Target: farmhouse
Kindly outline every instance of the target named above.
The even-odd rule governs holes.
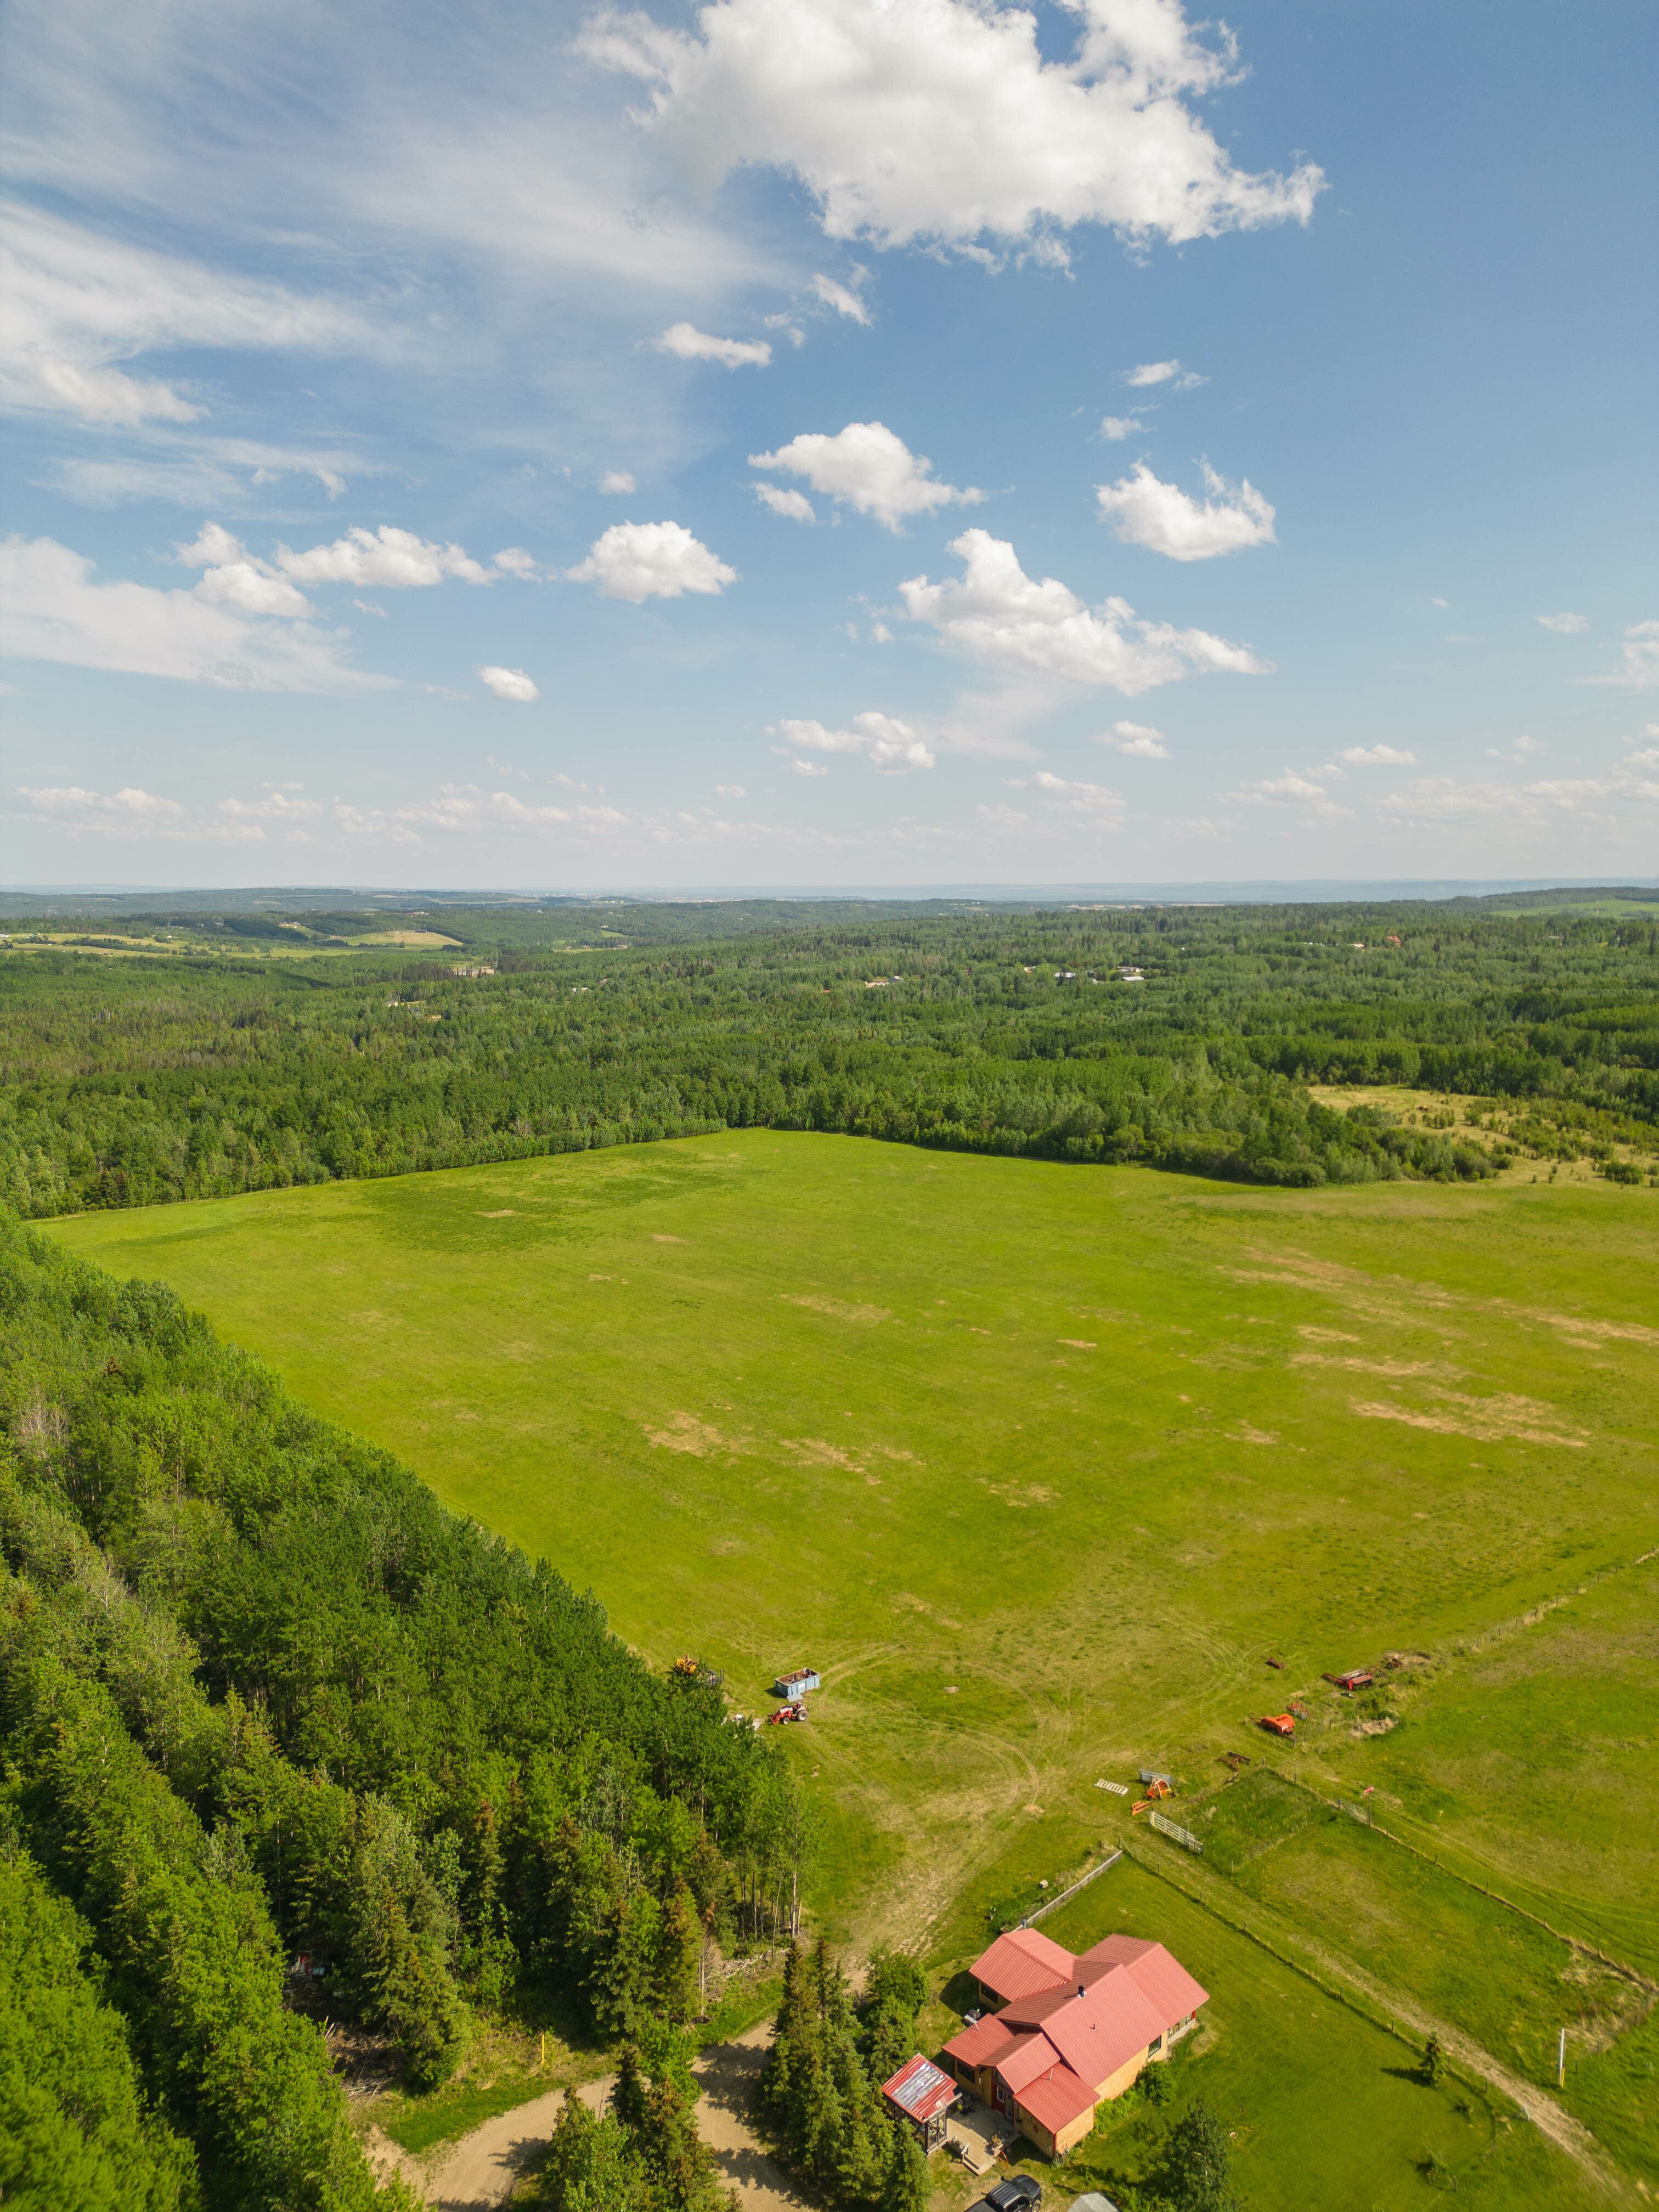
[[[1146,2063],[1161,2059],[1192,2024],[1208,1995],[1161,1944],[1115,1934],[1078,1957],[1033,1929],[1006,1931],[970,1970],[988,2002],[1000,2004],[1000,2011],[970,2022],[944,2050],[959,2080],[982,2102],[1006,2114],[1049,2158],[1061,2157],[1091,2131],[1098,2104],[1122,2094]]]

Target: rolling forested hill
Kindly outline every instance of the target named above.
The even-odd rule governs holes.
[[[1483,1176],[1506,1151],[1586,1156],[1630,1176],[1629,1151],[1659,1155],[1659,929],[1636,897],[1588,913],[1544,901],[1367,906],[1037,911],[753,905],[606,906],[398,914],[105,919],[72,950],[63,922],[16,925],[0,972],[0,1193],[26,1217],[455,1165],[759,1123],[1097,1164],[1130,1160],[1277,1184]],[[1308,1085],[1401,1085],[1475,1096],[1504,1109],[1502,1139],[1448,1138],[1428,1115],[1318,1103]],[[352,942],[401,927],[448,939],[437,951]]]

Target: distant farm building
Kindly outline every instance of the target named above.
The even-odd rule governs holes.
[[[956,2082],[926,2057],[918,2053],[883,2086],[881,2095],[892,2110],[909,2125],[926,2152],[931,2152],[945,2141],[948,2112],[958,2102],[959,2092]]]
[[[1000,2004],[1000,2011],[971,2022],[945,2047],[958,2080],[981,2100],[1008,2118],[1049,2158],[1061,2158],[1092,2130],[1098,2106],[1123,2094],[1146,2064],[1165,2057],[1172,2044],[1189,2029],[1208,1995],[1161,1944],[1115,1934],[1078,1957],[1034,1929],[1018,1929],[1001,1935],[969,1971],[988,2002]]]
[[[805,1692],[818,1689],[821,1686],[820,1675],[817,1670],[810,1668],[802,1668],[780,1676],[773,1686],[774,1695],[790,1699],[796,1699]]]

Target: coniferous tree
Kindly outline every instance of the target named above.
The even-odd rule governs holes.
[[[677,2027],[694,2018],[701,2006],[701,1967],[704,1936],[690,1888],[684,1881],[678,1881],[661,1911],[656,1936],[651,1995],[658,2014]]]
[[[550,2138],[538,2181],[537,2201],[548,2212],[644,2212],[644,2182],[626,2130],[615,2113],[602,2118],[590,2112],[573,2090],[568,2092]]]
[[[890,2131],[890,2143],[880,2201],[881,2212],[928,2212],[933,2190],[927,2158],[911,2128],[896,2124]]]
[[[1166,2142],[1163,2161],[1165,2196],[1172,2212],[1239,2212],[1239,2201],[1231,2185],[1226,2132],[1206,2101],[1200,2097],[1174,2126]]]

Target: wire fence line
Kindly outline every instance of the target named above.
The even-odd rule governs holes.
[[[1077,1894],[1124,1856],[1122,1850],[1116,1848],[1097,1865],[1066,1889],[1017,1923],[1019,1928],[1030,1927]]]

